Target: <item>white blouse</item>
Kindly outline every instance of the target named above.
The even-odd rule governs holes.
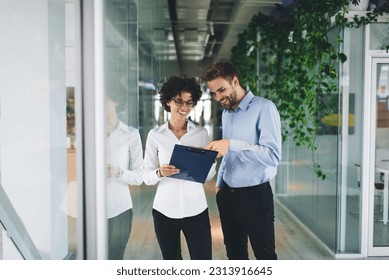
[[[182,218],[194,216],[199,214],[207,208],[207,204],[203,184],[184,180],[166,177],[159,178],[155,172],[162,164],[168,164],[175,144],[200,147],[206,146],[208,142],[208,133],[205,128],[197,126],[190,121],[187,121],[187,132],[179,140],[168,127],[168,122],[159,127],[150,130],[147,137],[144,161],[144,171],[143,178],[146,185],[154,185],[158,183],[158,188],[154,199],[153,208],[168,217],[173,218]],[[211,180],[215,175],[216,163],[214,163],[209,172],[207,177],[207,181]]]
[[[106,192],[107,196],[107,217],[112,218],[133,207],[132,200],[129,189],[129,185],[138,185],[142,184],[143,153],[140,135],[137,129],[128,126],[121,122],[120,121],[118,127],[106,138],[107,164],[111,164],[120,167],[123,171],[122,176],[118,177],[107,177],[107,188]]]

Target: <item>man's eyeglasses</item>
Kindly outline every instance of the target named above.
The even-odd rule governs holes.
[[[172,99],[178,107],[182,107],[184,104],[189,108],[193,107],[195,104],[194,102],[190,100],[190,101],[177,100],[173,98]]]

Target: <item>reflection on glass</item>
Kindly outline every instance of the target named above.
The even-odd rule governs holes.
[[[388,98],[389,78],[389,65],[379,64],[377,74],[378,75],[377,80],[377,93],[376,93],[378,101],[382,102],[386,102],[387,97]]]
[[[389,244],[389,235],[387,234],[388,212],[388,206],[387,187],[385,190],[384,182],[389,176],[389,125],[388,96],[389,74],[389,64],[377,64],[376,93],[376,144],[375,161],[374,184],[374,194],[373,207],[374,211],[373,215],[374,219],[373,224],[373,247],[388,246]]]
[[[115,260],[123,259],[128,240],[130,236],[133,216],[132,201],[128,185],[140,185],[142,182],[143,153],[141,140],[138,130],[128,126],[118,119],[118,114],[124,106],[126,100],[125,91],[121,90],[115,91],[112,88],[107,90],[106,113],[106,124],[107,138],[106,142],[107,156],[107,179],[106,183],[108,228],[108,258]]]
[[[13,222],[20,220],[18,234],[29,237],[30,252],[37,251],[38,255],[44,259],[57,259],[76,258],[77,246],[75,239],[75,227],[67,214],[67,198],[69,182],[75,182],[75,145],[73,97],[75,91],[74,56],[75,30],[74,1],[7,1],[6,8],[0,10],[2,41],[8,43],[0,45],[3,64],[2,71],[3,82],[0,94],[1,108],[0,142],[1,184],[15,211]],[[4,241],[2,257],[6,259],[20,259],[15,253],[21,244],[15,244],[3,231],[0,243]]]
[[[82,258],[78,249],[78,237],[77,230],[78,214],[79,188],[77,182],[77,169],[76,116],[76,94],[79,94],[80,89],[76,88],[75,58],[75,54],[77,51],[75,45],[76,39],[74,26],[77,19],[75,17],[75,3],[72,1],[67,1],[65,8],[65,62],[67,71],[66,72],[66,161],[67,179],[66,190],[61,205],[61,210],[67,214],[68,236],[68,254],[67,258],[74,259]]]
[[[105,31],[104,35],[106,44],[105,52],[106,100],[106,163],[107,167],[106,196],[108,231],[108,259],[132,259],[133,247],[138,243],[137,238],[142,226],[137,225],[137,212],[142,204],[139,194],[138,186],[142,183],[141,172],[143,161],[142,136],[143,127],[139,126],[140,120],[140,110],[138,80],[139,76],[138,53],[138,29],[137,18],[138,8],[132,0],[105,0],[106,12]],[[150,83],[141,85],[150,88]],[[135,255],[142,258],[138,251]],[[148,119],[153,119],[148,115]]]
[[[278,199],[295,215],[329,248],[335,252],[337,243],[340,243],[337,239],[337,210],[338,209],[337,203],[340,199],[337,195],[337,191],[338,145],[340,128],[337,121],[332,128],[319,131],[315,143],[318,149],[314,154],[306,148],[301,146],[294,142],[292,136],[283,146],[282,163],[279,167],[276,180],[278,180],[276,187],[276,194]],[[329,102],[324,112],[319,112],[318,118],[324,116],[331,110],[331,114],[340,114],[338,105],[339,96],[338,92],[334,92],[334,94],[326,93],[327,102],[334,99],[337,103]],[[327,176],[325,180],[320,180],[314,172],[313,163],[313,157]],[[327,34],[331,39],[333,44],[336,44],[337,31],[332,30]]]
[[[387,45],[388,45],[389,39],[389,27],[387,23],[371,23],[370,26],[371,30],[370,35],[371,33],[370,44],[370,50],[385,50]]]

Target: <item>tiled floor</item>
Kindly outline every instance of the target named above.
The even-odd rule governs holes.
[[[333,259],[333,256],[325,248],[291,217],[285,209],[277,203],[275,203],[275,214],[276,248],[279,259],[287,260],[322,259]],[[125,255],[125,259],[161,259],[159,248],[155,236],[151,214],[152,204],[156,187],[150,187],[142,186],[140,187],[131,187],[131,191],[134,204],[134,217],[131,236]],[[211,223],[213,247],[213,258],[219,260],[226,259],[225,251],[218,213],[215,201],[214,182],[210,182],[205,185],[209,209]],[[69,250],[75,252],[76,248],[75,242],[76,237],[75,218],[69,218]],[[182,253],[183,259],[189,259],[189,254],[183,237],[182,242]],[[0,259],[2,259],[2,231],[0,231]],[[253,255],[250,249],[250,258],[253,259]]]
[[[276,251],[280,260],[299,260],[334,259],[333,254],[299,222],[298,223],[286,208],[276,199],[275,204],[275,221]],[[141,186],[139,187],[131,187],[134,207],[134,216],[131,237],[125,255],[125,259],[142,259],[157,260],[162,258],[159,250],[154,231],[151,212],[156,187]],[[214,182],[205,183],[205,188],[208,204],[211,223],[213,250],[213,259],[220,260],[226,259],[225,248],[223,242],[223,238],[215,199],[214,186]],[[76,230],[74,218],[69,218],[69,252],[76,252]],[[184,237],[182,239],[182,253],[183,259],[190,259]],[[2,259],[2,239],[4,235],[0,229],[0,259]],[[250,258],[254,259],[253,255],[250,250]]]
[[[290,214],[279,204],[275,202],[275,216],[276,248],[279,259],[290,260],[295,259],[299,260],[306,259],[334,259],[333,255],[325,248],[308,232],[298,223],[294,221]],[[161,258],[153,227],[151,212],[153,197],[154,197],[155,187],[143,187],[132,187],[131,191],[134,202],[134,217],[132,231],[130,240],[125,257],[127,259],[159,259]],[[214,187],[214,182],[210,182],[205,185],[211,222],[213,249],[213,258],[220,260],[226,259],[225,248],[223,242],[223,238],[215,200]],[[184,238],[182,238],[182,253],[183,259],[189,259],[189,255],[186,246]],[[250,258],[254,259],[253,255],[250,250]]]

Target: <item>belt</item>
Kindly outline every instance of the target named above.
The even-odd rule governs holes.
[[[226,183],[223,180],[221,190],[230,192],[234,193],[243,192],[249,192],[254,191],[258,189],[266,188],[266,187],[270,186],[269,182],[267,182],[257,185],[245,187],[231,187]]]

